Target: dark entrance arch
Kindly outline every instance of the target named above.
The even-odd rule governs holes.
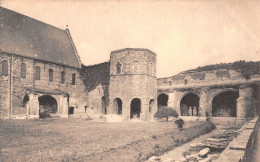
[[[199,114],[199,100],[200,100],[199,96],[193,93],[189,93],[187,94],[181,99],[180,106],[181,112],[181,116],[198,116]]]
[[[139,98],[135,98],[131,101],[130,110],[130,118],[134,118],[135,117],[140,118],[141,108],[141,100]]]
[[[23,107],[27,107],[26,106],[29,100],[29,98],[27,94],[24,96],[23,103]]]
[[[212,102],[212,116],[215,117],[236,117],[237,107],[237,105],[236,100],[237,100],[239,96],[239,92],[237,91],[225,91],[227,92],[223,92],[214,97],[214,98]]]
[[[168,95],[167,95],[163,93],[159,95],[157,99],[157,103],[158,107],[161,106],[167,106],[168,104]]]
[[[113,103],[114,112],[116,112],[118,114],[122,114],[122,100],[120,98],[116,98]]]
[[[56,114],[57,112],[57,102],[54,97],[47,95],[43,95],[45,96],[42,96],[38,98],[39,104],[39,114],[40,118],[52,117],[51,116],[52,114]]]
[[[103,114],[107,114],[106,101],[105,97],[102,97],[101,100],[102,108],[102,112]]]
[[[153,99],[152,98],[149,102],[149,110],[150,114],[152,112],[154,112],[155,108],[155,100]]]

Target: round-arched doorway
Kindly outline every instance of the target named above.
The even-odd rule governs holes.
[[[163,106],[167,106],[168,104],[168,95],[163,93],[159,95],[157,99],[157,103],[158,107]]]
[[[39,114],[40,118],[43,118],[50,117],[55,114],[57,113],[57,103],[56,99],[51,96],[47,95],[44,95],[38,98],[39,104]]]
[[[133,118],[140,118],[141,108],[141,100],[139,98],[135,98],[131,101],[130,108],[130,116],[131,120]]]
[[[239,92],[237,91],[225,91],[227,92],[223,92],[215,96],[212,101],[212,116],[215,117],[236,117],[237,109],[237,104],[236,100],[237,100],[239,96]]]
[[[116,98],[113,103],[113,108],[115,113],[120,114],[122,114],[122,100],[120,98]]]
[[[151,113],[155,111],[155,100],[153,99],[152,98],[149,102],[149,113]]]
[[[102,113],[103,114],[107,114],[106,100],[105,97],[102,97],[101,99]]]
[[[180,102],[181,116],[198,116],[199,114],[199,101],[200,99],[198,95],[193,93],[189,93],[184,96],[183,97]]]

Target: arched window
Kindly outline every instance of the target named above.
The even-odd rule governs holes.
[[[139,71],[139,62],[138,61],[134,61],[134,73],[138,73]]]
[[[40,67],[38,66],[37,65],[36,70],[35,79],[38,80],[40,80]]]
[[[49,81],[52,82],[53,82],[53,70],[51,69],[49,69]]]
[[[21,78],[26,78],[26,65],[27,64],[23,63],[21,65]]]
[[[8,76],[8,63],[5,59],[3,62],[2,60],[2,75]]]
[[[64,84],[65,82],[65,72],[63,70],[61,73],[61,83]]]
[[[117,72],[117,74],[120,74],[121,73],[121,69],[122,65],[120,62],[117,62],[116,66]]]
[[[76,81],[76,74],[74,72],[72,75],[72,85],[75,85]]]

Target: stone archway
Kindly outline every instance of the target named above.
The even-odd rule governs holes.
[[[218,94],[213,98],[212,103],[212,116],[215,117],[236,117],[237,111],[237,100],[239,96],[239,92],[237,91],[225,91]]]
[[[101,98],[102,114],[107,114],[106,100],[104,96]]]
[[[26,107],[27,103],[28,105],[29,99],[29,97],[26,93],[23,99],[23,105],[22,103],[23,107]]]
[[[135,98],[131,101],[130,108],[130,116],[131,120],[133,118],[140,118],[141,108],[141,100],[139,98]]]
[[[29,107],[29,100],[30,100],[28,95],[26,93],[25,95],[22,102],[22,106],[25,108],[27,116],[28,117],[30,113],[29,110],[30,112]]]
[[[42,118],[50,117],[56,114],[57,112],[57,102],[55,98],[49,95],[44,95],[38,98],[39,104],[39,117]]]
[[[163,93],[159,95],[157,99],[157,104],[158,108],[160,106],[168,106],[168,98],[169,98],[167,94]]]
[[[197,94],[193,93],[191,93],[191,92],[183,96],[180,102],[181,116],[199,116],[199,104],[200,98]]]
[[[120,98],[116,98],[113,103],[114,112],[118,114],[122,114],[122,100]]]
[[[155,100],[153,99],[152,98],[149,102],[149,113],[153,113],[155,110]]]

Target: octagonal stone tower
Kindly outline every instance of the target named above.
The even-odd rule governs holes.
[[[157,88],[156,65],[156,54],[148,49],[127,48],[119,50],[112,51],[110,57],[110,76],[109,99],[110,101],[108,113],[122,115],[123,119],[127,120],[134,118],[139,118],[145,120],[153,119],[152,118],[157,109],[156,102],[157,104]]]

